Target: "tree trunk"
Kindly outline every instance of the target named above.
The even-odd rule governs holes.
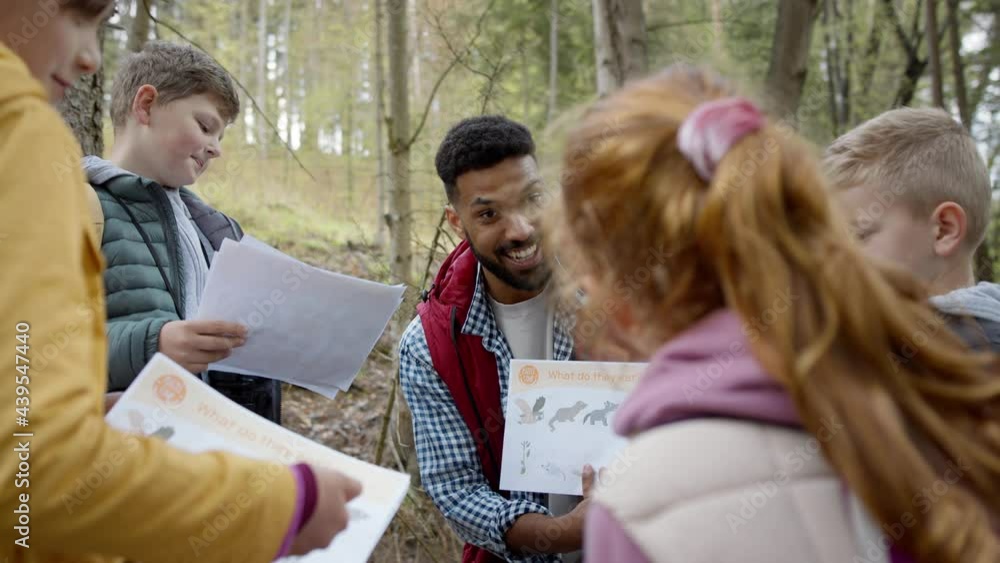
[[[69,89],[58,107],[63,118],[73,131],[85,156],[89,155],[104,156],[103,129],[103,72],[97,72],[91,75],[80,78],[73,87]],[[104,28],[99,33],[99,43],[103,52]]]
[[[318,147],[318,133],[320,129],[317,123],[317,117],[313,112],[309,100],[309,95],[317,88],[319,74],[315,71],[320,67],[320,55],[318,41],[310,41],[307,50],[307,63],[302,70],[302,74],[305,86],[302,101],[302,129],[300,149],[305,152],[315,152]],[[308,1],[310,20],[308,25],[310,36],[314,38],[318,37],[321,29],[320,24],[323,13],[321,7],[315,0]]]
[[[593,0],[594,39],[597,71],[597,91],[599,96],[603,97],[624,85],[627,81],[645,75],[648,67],[647,52],[647,37],[645,19],[641,0]]]
[[[354,172],[353,168],[354,144],[354,86],[357,80],[356,62],[352,57],[348,62],[349,66],[348,79],[345,92],[345,111],[346,115],[343,124],[343,139],[344,155],[346,159],[346,176],[347,208],[349,213],[353,213],[354,193]],[[344,21],[346,29],[353,29],[353,16],[349,2],[343,2]]]
[[[844,63],[842,72],[840,76],[841,93],[840,97],[841,103],[841,123],[845,130],[851,126],[852,118],[852,103],[851,88],[852,62],[855,55],[854,48],[854,0],[846,0],[846,26],[846,44],[843,59]]]
[[[388,32],[390,104],[391,117],[389,135],[391,158],[391,229],[393,237],[391,270],[394,280],[401,283],[410,283],[412,273],[412,253],[410,241],[412,217],[410,207],[410,153],[409,138],[410,134],[407,74],[407,0],[388,0],[389,13]]]
[[[618,16],[616,20],[619,30],[618,36],[621,40],[621,50],[624,54],[622,65],[622,84],[631,80],[644,77],[648,71],[648,46],[645,16],[642,0],[615,0],[615,12]]]
[[[828,100],[833,136],[836,137],[840,135],[842,128],[842,115],[839,97],[842,90],[840,72],[840,57],[837,33],[835,0],[825,0],[822,19],[823,23],[825,46],[825,63],[827,74]]]
[[[994,249],[991,244],[991,238],[989,235],[986,240],[976,251],[974,259],[974,273],[976,281],[995,282],[994,270],[994,266],[996,258],[994,255]]]
[[[725,56],[725,50],[724,31],[722,13],[722,0],[711,0],[712,20],[713,25],[714,45],[717,54],[720,58]]]
[[[818,0],[780,0],[770,63],[767,76],[767,90],[772,99],[775,112],[780,116],[794,116],[797,112],[808,70],[808,60],[813,26],[818,10]]]
[[[250,101],[245,91],[241,88],[239,92],[242,113],[237,117],[238,133],[237,137],[241,145],[245,145],[247,141],[246,113],[253,111],[250,108]],[[247,45],[248,30],[250,25],[250,17],[249,2],[246,0],[240,2],[239,22],[238,45],[243,46]],[[239,55],[238,78],[243,84],[247,84],[248,66],[247,57],[248,49],[240,48]]]
[[[928,63],[927,59],[919,59],[919,53],[920,45],[923,35],[919,28],[921,9],[921,0],[917,0],[917,6],[912,15],[911,32],[907,34],[899,17],[893,0],[881,0],[883,5],[889,25],[893,27],[898,40],[906,55],[907,60],[903,77],[900,81],[893,104],[894,107],[907,106],[911,103],[916,90],[916,86]]]
[[[611,28],[605,8],[606,0],[592,0],[594,31],[594,39],[596,62],[597,95],[604,98],[618,87],[614,65],[615,63],[611,40]]]
[[[284,13],[282,25],[282,68],[279,69],[284,79],[281,89],[282,93],[281,97],[284,103],[280,110],[284,116],[285,130],[284,140],[290,146],[292,142],[292,130],[295,125],[293,121],[292,100],[291,94],[293,82],[291,72],[292,67],[291,46],[291,13],[293,0],[285,0]],[[284,181],[287,187],[292,187],[291,162],[291,155],[289,151],[283,151]]]
[[[549,72],[549,95],[547,113],[547,122],[551,123],[555,116],[557,110],[558,94],[558,61],[559,55],[558,51],[559,43],[559,0],[550,0]]]
[[[383,40],[382,36],[383,26],[383,17],[382,0],[372,0],[373,5],[375,30],[374,37],[374,59],[373,64],[375,75],[375,89],[376,121],[375,142],[376,146],[377,166],[376,187],[377,193],[376,232],[376,243],[380,248],[385,246],[386,226],[385,218],[386,208],[386,182],[385,147],[383,129],[385,117],[384,94]]]
[[[532,95],[530,76],[530,67],[528,55],[527,40],[527,26],[521,28],[520,32],[521,74],[521,81],[522,113],[521,121],[525,122],[529,122],[530,106]]]
[[[412,54],[413,60],[413,86],[415,99],[419,100],[423,99],[422,84],[423,86],[421,60],[423,53],[422,37],[423,29],[422,24],[423,20],[420,7],[421,0],[415,0],[412,8],[414,21],[413,50]]]
[[[972,118],[968,100],[964,70],[964,65],[961,53],[960,17],[958,4],[958,0],[947,0],[949,32],[949,47],[954,84],[954,92],[961,120],[966,129],[971,130]]]
[[[136,0],[136,14],[131,23],[131,27],[127,42],[127,49],[131,52],[137,52],[141,51],[148,40],[150,31],[151,21],[149,11],[152,10],[155,0]]]
[[[904,70],[904,76],[900,83],[896,98],[894,102],[894,106],[909,106],[912,102],[916,90],[916,86],[928,63],[927,59],[910,58]]]
[[[928,59],[931,76],[931,81],[932,101],[934,105],[939,107],[944,108],[942,73],[940,58],[940,50],[938,34],[937,17],[937,0],[926,0],[925,6],[926,12],[926,16],[925,31],[927,35],[928,47]]]
[[[299,150],[307,154],[315,152],[318,147],[318,133],[321,128],[317,123],[318,119],[310,103],[310,95],[318,88],[320,73],[315,70],[320,68],[320,57],[318,41],[309,41],[306,50],[306,62],[300,69],[300,78],[304,86],[300,96],[301,133]],[[307,1],[308,9],[308,21],[307,26],[309,37],[315,38],[319,36],[322,13],[321,6],[314,0]]]
[[[345,142],[346,172],[346,186],[348,206],[349,212],[353,212],[354,196],[355,189],[354,180],[354,144],[355,140],[353,87],[349,87],[347,97],[346,118],[344,127],[345,131]]]
[[[881,38],[884,31],[882,25],[881,11],[876,5],[872,10],[871,20],[863,58],[860,62],[861,66],[858,79],[858,83],[862,85],[870,85],[878,64],[878,56],[881,46]]]
[[[987,60],[978,65],[979,69],[976,75],[975,85],[968,94],[968,105],[970,115],[975,115],[986,94],[992,87],[994,83],[990,76],[1000,64],[1000,50],[993,49],[992,53],[987,53]],[[986,45],[995,45],[1000,44],[1000,16],[996,16],[986,35]]]
[[[258,45],[256,79],[256,98],[261,108],[266,111],[268,95],[267,88],[267,61],[268,51],[267,47],[268,33],[268,4],[267,0],[260,0],[258,11]],[[266,129],[266,124],[262,115],[256,115],[254,120],[256,127],[256,138],[260,166],[265,165],[268,155],[269,136]]]
[[[411,242],[412,222],[410,180],[410,137],[407,62],[407,4],[408,0],[388,0],[388,42],[391,120],[389,126],[391,161],[390,221],[391,243],[390,253],[391,275],[394,281],[412,286],[412,253]],[[412,425],[412,415],[405,400],[397,400],[396,438],[403,460],[415,486],[419,486],[419,472],[414,453],[415,447]],[[403,312],[410,313],[412,308],[404,301]]]

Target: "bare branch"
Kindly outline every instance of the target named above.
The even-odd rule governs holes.
[[[446,218],[446,212],[443,208],[438,222],[428,255],[427,264],[424,271],[420,287],[422,291],[427,287],[427,283],[430,278],[432,265],[436,250],[438,247],[441,233],[444,229],[444,225]]]
[[[299,158],[288,142],[281,138],[279,131],[275,125],[258,104],[255,98],[233,73],[232,73],[219,61],[200,45],[186,36],[173,26],[159,19],[152,14],[147,0],[142,0],[142,4],[150,18],[153,22],[166,28],[188,43],[202,51],[224,70],[247,96],[256,111],[268,125],[282,143],[288,152],[300,167],[314,182],[318,181],[311,171],[308,170],[304,164]]]
[[[883,0],[884,5],[889,19],[892,24],[898,39],[907,53],[912,58],[917,58],[916,49],[904,29],[896,11],[893,0]]]
[[[467,60],[472,49],[467,49],[467,53],[460,53],[454,46],[442,24],[440,14],[435,12],[433,22],[428,21],[437,31],[439,35],[444,42],[446,47],[453,57],[459,58],[461,66],[470,72],[484,78],[487,82],[480,91],[482,103],[479,114],[484,114],[493,98],[497,80],[500,75],[511,62],[502,54],[499,61],[495,62],[485,53],[479,51],[479,55],[490,69],[489,73],[471,65]]]
[[[473,73],[489,79],[490,75],[472,66],[465,60],[467,56],[459,53],[455,48],[451,42],[441,23],[439,14],[435,14],[434,19],[433,27],[437,30],[439,35],[444,42],[447,49],[454,58],[458,59],[462,67]]]
[[[389,423],[395,402],[397,391],[399,377],[394,377],[392,382],[391,393],[390,393],[387,407],[383,416],[379,437],[377,442],[375,458],[375,465],[381,465],[388,432]]]
[[[484,91],[482,95],[482,105],[480,109],[480,114],[485,114],[490,102],[494,97],[494,92],[497,88],[498,78],[511,63],[509,59],[505,62],[502,58],[497,64],[493,66],[492,74],[488,76]],[[501,85],[499,89],[504,90]]]
[[[438,90],[446,77],[454,67],[458,64],[460,57],[456,57],[441,74],[434,85],[429,95],[423,112],[419,122],[414,132],[405,146],[408,148],[414,144],[426,122],[433,101]],[[464,50],[466,54],[471,50],[480,35],[482,31],[482,24],[497,0],[491,0],[477,20],[474,33]]]
[[[436,553],[432,550],[430,548],[416,532],[410,523],[408,518],[402,513],[397,513],[397,517],[399,520],[413,536],[428,555],[434,563],[440,563],[440,559]],[[406,496],[410,497],[409,491]],[[417,504],[417,505],[419,509],[419,504]]]
[[[911,29],[912,31],[911,36],[915,38],[914,43],[914,50],[919,51],[924,34],[920,29],[921,14],[923,13],[922,8],[922,4],[923,0],[917,0],[911,23]]]

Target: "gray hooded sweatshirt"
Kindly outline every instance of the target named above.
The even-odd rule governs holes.
[[[179,247],[183,262],[180,269],[184,278],[184,286],[187,290],[184,296],[184,305],[185,316],[191,317],[196,315],[207,280],[209,268],[198,233],[187,207],[183,202],[178,188],[162,186],[169,199],[179,234]],[[132,172],[122,169],[111,162],[95,156],[88,156],[83,158],[83,166],[90,183],[96,185],[102,184],[115,177],[126,175],[135,176]]]
[[[930,301],[939,311],[957,317],[956,321],[961,321],[963,317],[974,319],[975,323],[956,323],[956,329],[972,346],[978,348],[988,346],[1000,353],[1000,284],[985,282],[981,282],[975,286],[959,289],[943,295],[932,297]]]

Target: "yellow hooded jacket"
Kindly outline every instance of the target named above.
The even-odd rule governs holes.
[[[224,453],[189,454],[171,447],[161,440],[124,434],[107,426],[103,418],[107,354],[102,279],[103,259],[89,217],[79,146],[19,57],[0,43],[0,217],[0,345],[7,346],[0,367],[0,561],[26,562],[113,561],[121,557],[146,563],[206,562],[268,562],[273,560],[288,529],[296,503],[295,479],[287,466],[253,461]],[[27,426],[16,425],[21,412],[26,414]],[[29,363],[14,359],[23,352]]]

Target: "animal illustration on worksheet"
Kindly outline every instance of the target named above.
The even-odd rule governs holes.
[[[145,421],[145,417],[139,410],[130,409],[128,415],[131,428],[134,432],[151,437],[160,438],[167,442],[174,435],[174,428],[170,426],[162,426],[148,435],[144,430]]]
[[[559,478],[561,480],[565,481],[568,476],[579,478],[582,476],[582,470],[578,468],[569,470],[567,476],[567,471],[557,465],[550,462],[548,462],[538,466],[550,476]]]
[[[566,477],[565,472],[558,466],[552,463],[545,463],[540,466],[548,475],[559,478],[561,480],[565,481]]]
[[[544,395],[535,400],[534,407],[530,406],[528,402],[521,398],[516,399],[515,403],[521,412],[519,418],[519,423],[524,424],[533,424],[543,419],[544,415],[543,410],[546,400]]]
[[[583,419],[583,424],[585,424],[589,421],[592,426],[599,421],[606,427],[608,425],[607,416],[618,408],[619,404],[606,401],[603,408],[594,410],[585,415]]]
[[[348,508],[349,518],[351,522],[356,522],[371,519],[370,515],[362,509],[355,506],[352,506]]]
[[[530,456],[531,450],[531,445],[530,441],[522,441],[521,444],[522,448],[521,467],[521,474],[523,475],[527,473],[527,460]]]
[[[549,424],[550,430],[554,431],[556,422],[575,422],[575,417],[587,407],[587,404],[582,401],[577,401],[573,406],[562,408],[557,410],[554,416],[550,419]]]

